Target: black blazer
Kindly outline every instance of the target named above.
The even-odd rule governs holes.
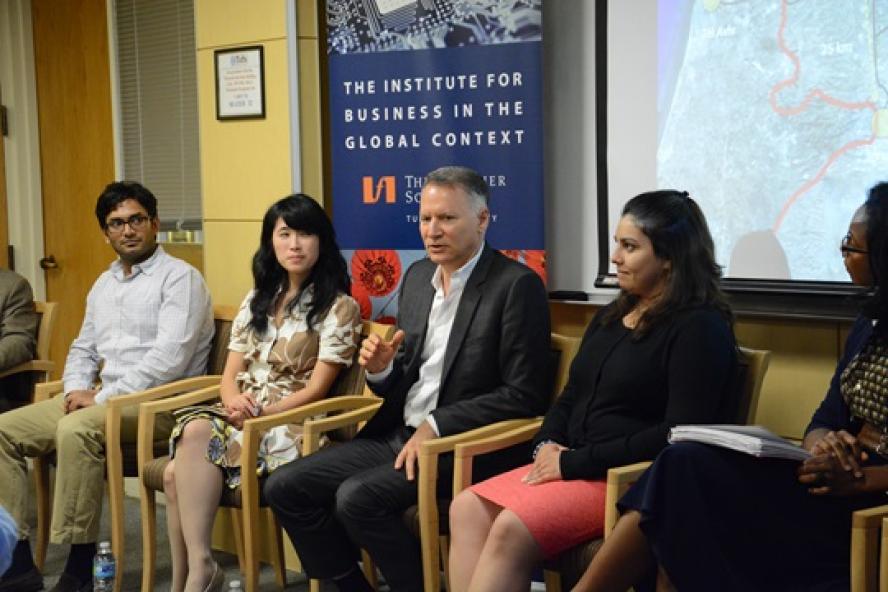
[[[432,414],[442,437],[505,419],[534,416],[544,412],[551,388],[551,374],[549,370],[550,326],[547,296],[542,281],[533,271],[485,245],[477,264],[467,282],[456,312],[445,354],[437,407]],[[379,384],[371,384],[371,388],[385,399],[382,407],[360,432],[359,437],[382,436],[403,425],[403,411],[408,390],[418,378],[422,352],[434,291],[431,281],[437,266],[427,258],[412,264],[405,274],[399,297],[398,326],[406,332],[406,337],[394,359],[392,372]]]

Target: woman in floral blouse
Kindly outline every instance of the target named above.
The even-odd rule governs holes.
[[[299,193],[280,200],[265,213],[259,248],[253,259],[254,289],[247,295],[233,324],[228,356],[221,383],[221,403],[213,407],[190,408],[180,413],[171,437],[171,461],[164,472],[164,489],[167,496],[167,519],[172,555],[172,591],[222,590],[224,578],[210,551],[211,529],[223,487],[238,487],[241,469],[239,460],[244,419],[282,412],[324,398],[339,372],[352,361],[360,331],[359,305],[349,295],[348,268],[340,253],[332,225],[322,208],[312,199]],[[302,426],[289,424],[267,430],[261,439],[257,471],[261,477],[299,456]]]

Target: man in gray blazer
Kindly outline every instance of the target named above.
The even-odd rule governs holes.
[[[35,354],[38,319],[35,311],[31,287],[26,279],[17,273],[4,269],[0,269],[0,371],[4,371],[16,365],[33,359]],[[0,380],[0,412],[30,402],[31,376],[13,375]]]
[[[543,412],[552,384],[548,365],[550,328],[547,297],[542,281],[534,272],[487,246],[484,239],[490,220],[487,182],[473,170],[462,167],[445,167],[428,174],[421,194],[420,231],[428,256],[407,269],[399,295],[398,330],[390,342],[371,335],[362,345],[360,361],[368,373],[368,383],[384,400],[382,407],[350,443],[334,446],[279,468],[265,483],[265,496],[289,535],[310,578],[333,579],[341,590],[371,590],[356,564],[353,544],[368,550],[393,591],[422,591],[422,573],[419,543],[401,520],[404,510],[417,502],[416,457],[422,442],[510,418],[534,416]],[[441,459],[439,482],[447,484],[453,459]],[[487,471],[475,471],[480,479],[511,467],[502,465]]]

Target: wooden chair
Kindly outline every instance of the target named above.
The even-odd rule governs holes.
[[[34,387],[36,383],[49,381],[50,374],[55,368],[54,362],[49,359],[50,348],[55,322],[57,303],[51,302],[34,301],[35,311],[38,316],[38,324],[36,344],[36,355],[34,359],[19,364],[0,372],[0,379],[18,375],[22,375],[22,388],[27,390],[27,394],[13,399],[24,404],[34,401]],[[15,383],[17,389],[19,384]]]
[[[762,385],[770,359],[770,352],[766,350],[756,350],[740,347],[740,385],[737,395],[737,423],[748,423],[753,420]],[[471,484],[471,461],[473,457],[510,446],[533,437],[539,428],[539,424],[519,427],[511,431],[456,447],[454,462],[454,496]],[[579,578],[602,543],[602,539],[595,539],[567,551],[560,557],[547,565],[544,574],[547,592],[561,591],[563,581],[573,585]],[[618,515],[616,504],[619,499],[650,465],[648,461],[610,469],[607,474],[604,537],[608,536],[616,522]]]
[[[137,477],[136,444],[121,442],[121,418],[124,409],[144,402],[176,395],[218,383],[226,357],[232,322],[237,313],[237,306],[214,306],[215,331],[208,360],[207,376],[194,377],[159,386],[142,392],[116,396],[106,401],[106,476],[108,487],[112,550],[117,562],[118,573],[122,575],[125,558],[124,517],[124,477]],[[37,486],[37,526],[36,563],[41,570],[45,562],[51,516],[51,492],[48,468],[54,459],[54,454],[34,458],[34,469]],[[35,388],[35,401],[43,401],[63,392],[63,384],[60,380],[38,384]],[[167,439],[161,439],[154,442],[158,450],[167,450]],[[115,592],[119,592],[123,578],[117,577],[115,581]]]
[[[852,516],[850,566],[851,592],[865,592],[888,591],[888,545],[886,539],[888,535],[888,504],[855,511]]]
[[[272,427],[289,423],[304,423],[302,454],[306,455],[318,451],[321,434],[342,430],[338,437],[351,437],[350,428],[370,418],[383,403],[377,398],[363,395],[366,375],[358,364],[356,351],[354,363],[338,376],[327,398],[280,414],[250,419],[244,423],[240,462],[243,467],[256,466],[261,434]],[[163,490],[163,472],[169,461],[166,451],[156,452],[150,438],[157,414],[192,405],[213,402],[219,398],[218,380],[216,384],[175,397],[143,404],[140,408],[138,450],[143,538],[143,567],[142,591],[152,591],[156,554],[156,509],[155,492]],[[253,592],[258,588],[258,540],[260,509],[265,505],[256,471],[242,471],[242,485],[236,490],[224,489],[220,507],[235,508],[235,539],[246,591]],[[272,545],[277,582],[282,589],[286,584],[281,529],[272,515],[274,530]],[[393,327],[365,322],[362,333],[367,336],[371,331],[389,337]],[[305,420],[326,413],[323,419]]]
[[[440,455],[451,452],[457,455],[463,444],[534,426],[533,433],[539,429],[542,418],[506,420],[450,436],[432,439],[424,442],[419,453],[418,500],[414,518],[408,520],[418,532],[421,544],[425,591],[440,590],[440,580],[442,563],[446,575],[448,567],[449,535],[441,533],[441,524],[439,504],[437,497],[438,464]],[[551,339],[554,367],[554,385],[552,398],[560,394],[567,382],[570,365],[579,347],[580,339],[553,333]],[[463,487],[454,487],[454,496],[471,482],[471,460],[467,459],[459,465],[454,458],[454,484],[459,482]]]

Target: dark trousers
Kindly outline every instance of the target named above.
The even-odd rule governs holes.
[[[394,460],[413,432],[412,428],[402,427],[382,439],[358,438],[343,444],[338,444],[278,468],[267,479],[264,486],[265,497],[291,540],[309,577],[325,580],[344,574],[355,567],[356,545],[368,551],[394,592],[422,592],[423,584],[420,543],[403,521],[404,510],[417,503],[417,484],[407,480],[405,472],[393,469]],[[480,480],[527,461],[528,450],[524,448],[478,460],[472,473]],[[439,458],[438,497],[449,497],[452,487],[452,455]]]

